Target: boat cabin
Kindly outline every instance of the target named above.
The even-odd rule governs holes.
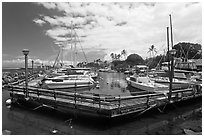
[[[193,61],[188,61],[186,62],[177,62],[175,63],[175,67],[176,69],[187,70],[191,71],[194,70],[194,71],[197,70],[197,67],[195,62]]]
[[[137,65],[135,68],[136,73],[143,73],[147,72],[148,68],[148,66],[144,65]]]

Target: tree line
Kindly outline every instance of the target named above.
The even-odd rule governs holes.
[[[123,50],[119,53],[111,53],[110,56],[112,60],[111,62],[111,68],[116,70],[121,71],[125,70],[127,68],[137,65],[147,65],[150,69],[161,65],[161,63],[168,61],[168,57],[167,53],[164,55],[156,55],[157,53],[156,47],[155,45],[151,45],[147,51],[147,53],[150,53],[150,57],[145,59],[143,59],[140,55],[136,54],[131,54],[127,56],[127,52],[125,49]],[[181,42],[177,44],[172,47],[177,50],[175,57],[180,58],[186,61],[186,60],[191,59],[201,59],[202,57],[202,53],[201,44],[197,44],[185,42]],[[108,61],[102,61],[99,59],[97,59],[93,62],[87,63],[86,66],[89,67],[102,68],[110,66],[110,63],[106,62]],[[123,56],[124,60],[120,60]]]

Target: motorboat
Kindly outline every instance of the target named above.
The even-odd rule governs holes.
[[[82,75],[80,76],[84,75],[87,75],[91,77],[91,78],[95,80],[98,76],[98,73],[94,71],[93,71],[89,68],[62,68],[55,70],[50,73],[48,77],[53,77],[67,75],[71,76],[72,75]]]
[[[47,78],[43,80],[43,86],[49,89],[64,89],[75,88],[88,87],[92,87],[94,85],[94,81],[90,76],[86,75],[61,75],[63,76],[58,76],[51,78]]]
[[[148,76],[143,76],[133,75],[131,76],[126,78],[128,84],[133,87],[138,89],[150,92],[164,91],[168,91],[169,87],[169,86],[157,83],[156,83],[149,78]]]
[[[175,89],[182,89],[189,88],[191,86],[191,82],[190,81],[176,78],[173,78],[172,81],[172,88]],[[156,78],[152,78],[150,79],[156,83],[165,85],[169,85],[170,84],[169,77],[154,77]]]
[[[86,71],[85,70],[84,75],[88,75],[89,76],[94,80],[96,80],[98,77],[98,73],[93,71]]]

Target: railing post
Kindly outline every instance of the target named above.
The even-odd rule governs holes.
[[[13,102],[13,85],[12,88],[12,92],[11,99]]]
[[[56,102],[56,93],[54,89],[54,98]]]
[[[119,105],[118,103],[119,106],[118,106],[120,110],[121,101],[120,94],[119,96],[119,100],[118,98]]]
[[[146,104],[148,108],[149,106],[149,98],[150,96],[148,94]]]
[[[75,93],[77,89],[77,84],[75,80]]]
[[[54,90],[54,96],[55,102],[54,107],[56,110],[57,106],[56,95],[56,90]]]
[[[26,94],[26,89],[27,88],[23,87],[24,95]]]
[[[101,111],[101,106],[100,97],[100,93],[99,95],[99,111]]]
[[[183,92],[181,92],[181,99],[183,99]]]
[[[196,91],[197,90],[196,87],[197,89],[196,85],[193,85],[193,97],[195,97]]]
[[[93,105],[95,100],[94,99],[94,94],[92,92],[92,97],[93,97],[92,99]]]
[[[37,88],[37,94],[39,100],[39,90]]]
[[[30,97],[29,96],[29,92],[28,87],[26,88],[27,92],[26,90],[27,96],[26,98]]]
[[[198,85],[198,93],[200,94],[202,91],[202,86],[200,85]]]
[[[75,91],[74,96],[75,107],[76,109],[76,93]]]
[[[89,92],[91,89],[90,82],[88,82]]]

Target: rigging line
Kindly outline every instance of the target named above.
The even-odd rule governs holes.
[[[160,60],[157,64],[156,68],[158,68],[158,67],[160,63],[164,57],[166,55],[163,55]]]
[[[159,65],[163,58],[165,61],[165,51],[164,54],[161,58],[156,67],[157,69]],[[167,48],[164,48],[164,52],[165,50]]]
[[[165,48],[166,49],[165,45],[167,44],[164,42],[162,42],[158,45],[162,45],[160,46],[159,47],[158,51],[160,51],[164,49]]]
[[[87,63],[88,63],[88,61],[85,53],[82,46],[78,35],[76,34],[79,41],[79,43],[83,53]]]
[[[53,67],[55,67],[56,63],[59,58],[60,53],[60,49],[56,59],[55,60],[54,65],[53,63]]]
[[[87,63],[88,63],[88,62],[87,58],[83,49],[78,35],[74,29],[75,33],[75,34],[77,37],[80,45],[85,58]]]
[[[198,52],[192,57],[193,60],[196,56],[197,54],[198,56]],[[200,53],[199,52],[199,54],[200,54]]]
[[[185,52],[181,44],[179,43],[177,44],[180,46],[181,50],[182,53],[183,51],[184,56],[186,56]],[[175,33],[174,36],[177,41],[177,37]]]

